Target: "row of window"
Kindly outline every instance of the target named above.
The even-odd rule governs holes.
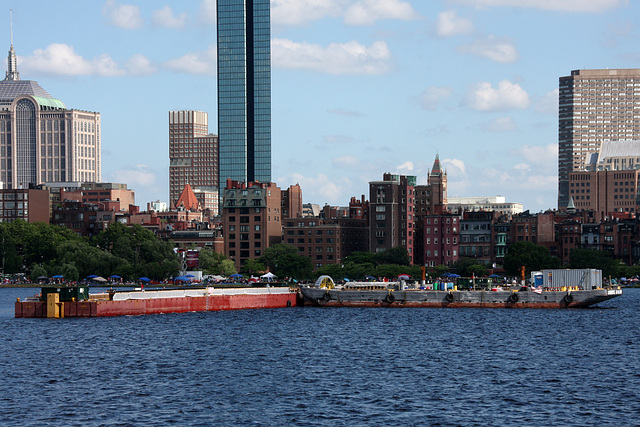
[[[335,234],[335,230],[315,230],[315,235],[323,235],[326,231],[326,235],[333,235]],[[286,234],[289,236],[292,236],[296,234],[300,236],[305,235],[305,230],[297,230],[297,234],[294,230],[287,230]],[[308,230],[308,234],[312,236],[312,230]]]
[[[239,227],[239,231],[242,232],[246,232],[250,231],[248,225],[242,225],[240,226]],[[236,231],[236,226],[234,225],[229,225],[229,231],[231,232]],[[254,226],[254,231],[260,231],[261,229],[261,225],[257,224],[255,225]]]

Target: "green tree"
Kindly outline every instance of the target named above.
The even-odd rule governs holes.
[[[117,260],[115,274],[131,280],[144,276],[154,279],[162,279],[175,275],[180,267],[178,255],[174,252],[172,242],[165,242],[156,237],[152,232],[137,224],[131,227],[115,221],[106,229],[93,238],[92,244],[112,254]]]
[[[270,271],[274,272],[274,275],[277,267],[282,261],[283,257],[288,254],[291,255],[298,255],[298,250],[294,247],[286,244],[280,243],[279,244],[275,244],[264,250],[263,255],[259,258],[259,262],[268,267]]]
[[[380,265],[385,264],[406,265],[410,265],[411,261],[410,257],[405,247],[398,246],[398,247],[391,248],[379,253],[375,254],[375,258],[376,264]]]
[[[269,270],[281,278],[287,277],[291,277],[299,279],[305,279],[310,277],[313,269],[310,257],[299,255],[296,247],[284,244],[275,244],[265,250],[259,260],[263,264],[267,266]]]
[[[12,222],[8,226],[8,233],[13,237],[18,253],[22,258],[23,265],[43,264],[55,260],[57,245],[68,240],[77,240],[81,239],[68,229],[63,227],[45,224],[46,223],[28,223],[23,220],[17,220]]]
[[[475,259],[471,258],[464,257],[459,259],[456,263],[456,268],[459,274],[463,277],[471,277],[473,274],[477,277],[486,275],[487,270],[485,266],[478,263]]]
[[[619,268],[621,263],[618,260],[614,259],[610,252],[576,248],[570,252],[570,258],[569,267],[575,269],[592,268],[601,270],[604,277],[612,276],[617,277]]]
[[[372,264],[372,265],[376,263],[376,254],[369,252],[353,252],[348,256],[344,258],[344,263],[361,264]]]
[[[547,248],[530,242],[523,241],[514,243],[508,247],[507,255],[506,253],[503,266],[508,273],[513,276],[520,276],[520,270],[521,266],[525,266],[525,275],[528,276],[531,271],[538,271],[543,269],[558,268],[561,266],[560,260],[550,254]]]
[[[39,264],[35,264],[31,269],[30,277],[31,281],[36,282],[37,282],[40,277],[49,277],[48,273],[45,267]]]
[[[259,274],[266,270],[265,265],[260,262],[256,260],[250,259],[246,259],[242,267],[241,272],[252,276],[256,274]]]
[[[236,273],[234,263],[223,254],[209,249],[201,249],[199,252],[199,265],[204,274],[211,275],[228,275]],[[227,274],[230,269],[229,263],[225,263],[224,261],[230,261],[233,266],[232,273]]]
[[[219,269],[219,273],[215,274],[220,274],[227,277],[237,273],[237,270],[236,270],[234,261],[230,259],[225,259],[220,262]]]
[[[434,267],[432,267],[432,273],[433,277],[440,277],[446,272],[449,270],[449,267],[445,265],[441,264]]]
[[[17,273],[22,271],[23,259],[18,253],[17,246],[17,242],[14,236],[11,235],[8,228],[8,223],[0,223],[0,245],[1,273]]]

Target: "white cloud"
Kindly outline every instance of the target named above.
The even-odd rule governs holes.
[[[436,24],[436,32],[439,37],[449,37],[459,35],[466,35],[471,34],[474,30],[474,24],[469,20],[458,16],[455,10],[448,10],[438,14],[438,18]]]
[[[46,49],[37,49],[31,56],[21,57],[20,66],[22,69],[43,74],[72,76],[85,75],[114,76],[124,75],[125,71],[120,68],[110,56],[103,54],[91,60],[85,59],[76,53],[73,47],[65,44],[54,43],[49,45]]]
[[[536,100],[535,105],[535,109],[539,112],[549,114],[557,115],[559,107],[559,89],[554,89],[546,94],[542,97]]]
[[[501,111],[515,109],[524,109],[528,107],[530,102],[528,93],[518,84],[512,83],[507,80],[503,80],[498,83],[498,88],[493,88],[490,82],[482,82],[476,85],[468,94],[465,103],[470,108],[481,111]]]
[[[491,132],[499,133],[506,132],[515,131],[519,128],[516,123],[512,118],[508,117],[500,117],[483,124],[480,126],[483,130]]]
[[[286,182],[299,184],[303,190],[305,200],[319,200],[330,203],[344,203],[344,195],[345,189],[349,189],[351,185],[350,181],[345,177],[338,177],[334,176],[330,177],[324,174],[319,174],[315,177],[311,176],[305,176],[298,173],[294,173],[289,176],[278,178],[277,182],[282,183]]]
[[[157,71],[157,69],[144,55],[136,54],[129,58],[125,65],[126,70],[128,75],[141,76],[151,75]]]
[[[418,19],[418,15],[409,2],[401,0],[360,0],[346,9],[344,19],[345,23],[352,25],[370,25],[379,20],[387,19],[410,20]]]
[[[443,168],[447,171],[447,175],[455,178],[458,177],[462,177],[466,176],[466,166],[463,160],[457,159],[442,159],[441,162]]]
[[[446,86],[431,86],[423,91],[421,95],[419,96],[418,101],[421,107],[427,110],[435,110],[441,102],[449,98],[454,92],[453,88]]]
[[[186,21],[187,16],[186,11],[175,17],[173,10],[169,6],[165,6],[161,9],[153,11],[152,20],[153,24],[157,26],[162,27],[176,29],[180,29],[184,28]]]
[[[480,8],[485,7],[498,7],[502,6],[509,7],[534,8],[546,10],[551,10],[575,12],[601,12],[623,6],[628,4],[629,0],[456,0],[455,3],[470,5]]]
[[[521,164],[517,164],[509,169],[495,168],[488,168],[482,169],[481,179],[478,183],[480,188],[496,189],[496,182],[500,182],[500,192],[505,191],[509,193],[516,194],[524,192],[530,192],[545,193],[557,191],[557,175],[552,173],[546,174],[544,170],[536,172],[528,168]],[[508,200],[514,202],[521,202],[522,200]]]
[[[386,19],[409,20],[419,19],[419,16],[408,1],[399,0],[278,0],[271,0],[271,22],[276,25],[288,25],[292,26],[305,25],[310,22],[329,17],[334,18],[342,17],[346,24],[355,26],[370,25],[377,21]]]
[[[413,162],[409,161],[407,161],[397,167],[397,171],[399,174],[403,174],[411,172],[415,170],[415,166]]]
[[[335,134],[337,135],[326,135],[322,137],[323,142],[327,144],[336,144],[341,145],[348,144],[354,142],[354,140],[352,137],[345,135],[341,135]]]
[[[164,63],[164,67],[171,70],[190,74],[207,75],[215,75],[217,68],[216,44],[211,44],[207,50],[203,52],[194,52],[188,53],[177,59],[170,60]]]
[[[470,44],[459,46],[458,51],[462,53],[468,53],[493,60],[500,63],[514,63],[518,58],[518,53],[515,47],[512,43],[505,39],[501,39],[493,36],[478,39]]]
[[[216,24],[217,20],[216,5],[216,0],[202,0],[200,5],[199,18],[203,23],[208,24]]]
[[[509,152],[513,156],[517,156],[523,158],[526,162],[540,166],[549,166],[551,170],[555,170],[558,158],[558,144],[549,144],[545,146],[535,146],[525,145]]]
[[[328,113],[346,117],[360,117],[364,115],[364,114],[358,111],[342,109],[332,109],[327,111]]]
[[[114,180],[111,182],[116,182],[127,183],[129,187],[134,189],[137,187],[146,187],[151,186],[156,183],[156,176],[148,165],[140,164],[132,167],[128,167],[124,169],[115,170],[109,176]]]
[[[316,20],[322,19],[329,16],[334,17],[339,16],[342,11],[342,1],[330,0],[271,0],[271,23],[278,25],[288,25],[292,26],[303,25]]]
[[[332,166],[338,169],[343,168],[347,168],[351,169],[356,168],[360,165],[361,161],[357,156],[349,155],[342,156],[332,159]]]
[[[526,172],[530,172],[531,170],[531,166],[528,164],[524,163],[520,163],[513,166],[513,169],[516,170]]]
[[[344,43],[333,43],[325,47],[313,44],[296,42],[285,39],[273,39],[271,43],[272,51],[272,63],[274,67],[309,70],[317,72],[340,75],[371,75],[384,74],[392,70],[391,54],[385,41],[376,41],[368,47],[363,45],[356,41]]]
[[[108,0],[104,6],[102,12],[109,20],[112,25],[125,29],[135,29],[141,27],[143,23],[138,6],[117,4],[114,0]]]

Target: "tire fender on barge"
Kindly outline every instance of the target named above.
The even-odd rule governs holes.
[[[518,302],[519,300],[519,296],[517,292],[514,292],[510,294],[508,300],[509,303],[514,304]]]

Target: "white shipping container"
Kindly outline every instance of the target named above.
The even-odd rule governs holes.
[[[586,290],[590,290],[595,288],[602,287],[602,271],[598,269],[552,269],[548,270],[542,270],[543,280],[543,286],[547,288],[576,287]]]

